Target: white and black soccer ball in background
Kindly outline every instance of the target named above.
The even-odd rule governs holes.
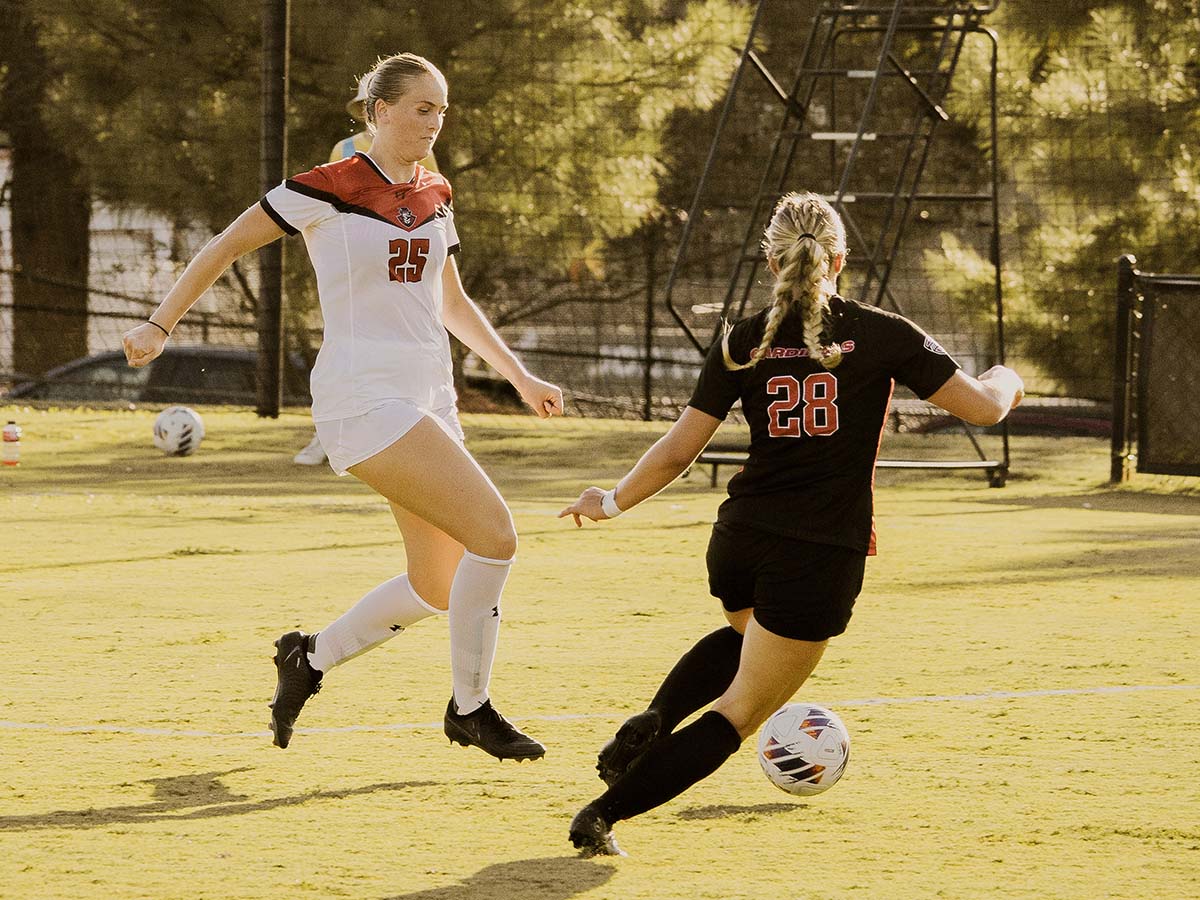
[[[811,796],[825,791],[840,779],[849,761],[850,743],[848,731],[838,716],[826,708],[812,704],[794,703],[782,708],[772,715],[761,730],[758,743],[758,756],[761,767],[771,782],[784,791],[799,796]]]
[[[205,434],[203,420],[195,410],[184,406],[172,406],[162,411],[155,420],[153,432],[154,445],[168,455],[183,456],[192,454],[199,446]]]

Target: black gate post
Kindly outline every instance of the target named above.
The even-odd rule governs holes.
[[[1114,368],[1110,482],[1116,483],[1128,480],[1131,435],[1129,418],[1132,399],[1132,382],[1133,376],[1131,339],[1133,312],[1136,294],[1136,258],[1130,254],[1124,254],[1118,262],[1116,334]]]
[[[646,300],[645,313],[643,391],[643,419],[650,422],[653,417],[653,373],[655,337],[655,317],[654,313],[658,248],[663,232],[658,220],[653,220],[646,225],[644,240],[646,275]]]
[[[290,0],[262,0],[262,96],[260,189],[263,194],[279,184],[285,174]],[[257,318],[258,342],[257,378],[257,414],[261,417],[278,418],[282,397],[283,340],[282,335],[282,300],[283,242],[275,241],[259,250],[260,290]]]

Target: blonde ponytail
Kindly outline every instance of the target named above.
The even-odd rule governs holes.
[[[835,368],[843,358],[841,348],[835,342],[823,343],[822,338],[828,339],[831,321],[830,297],[834,290],[833,258],[846,252],[845,231],[840,218],[827,201],[812,193],[792,193],[783,197],[777,205],[764,237],[763,246],[769,260],[773,260],[778,267],[772,305],[768,313],[762,339],[746,363],[738,364],[732,358],[729,347],[729,326],[724,329],[722,347],[726,368],[732,371],[753,367],[768,354],[781,324],[793,310],[799,311],[803,324],[803,341],[811,357],[827,369]]]

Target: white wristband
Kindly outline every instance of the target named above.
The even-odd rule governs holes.
[[[602,509],[606,516],[611,519],[619,516],[622,512],[615,499],[616,488],[604,492],[601,502]]]

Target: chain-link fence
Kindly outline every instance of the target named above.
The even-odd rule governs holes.
[[[454,186],[465,283],[511,345],[539,372],[567,388],[577,413],[644,417],[673,415],[689,394],[699,357],[661,304],[663,287],[753,3],[680,3],[644,22],[604,19],[569,4],[506,4],[503,28],[480,2],[454,4],[487,24],[462,38],[439,62],[450,79],[452,110],[436,152]],[[1195,152],[1184,126],[1195,117],[1196,44],[1178,15],[1155,27],[1099,2],[1096,20],[1065,37],[1044,37],[999,10],[990,22],[1000,38],[1001,241],[1010,359],[1027,373],[1032,390],[1051,396],[1109,400],[1112,347],[1111,259],[1132,248],[1149,268],[1185,270],[1200,253]],[[119,348],[121,332],[148,313],[215,228],[107,196],[92,203],[85,283],[20,250],[31,238],[14,234],[10,216],[14,190],[11,152],[0,154],[0,382],[11,383],[73,358]],[[917,204],[895,262],[890,287],[904,309],[977,371],[997,360],[991,304],[990,224],[979,207]],[[984,41],[966,51],[945,106],[951,117],[936,138],[941,156],[925,172],[923,190],[976,192],[986,188],[988,165],[985,116],[989,49]],[[217,283],[179,327],[177,341],[252,348],[257,272],[249,256]],[[321,322],[300,240],[288,239],[287,323],[288,348],[311,363]],[[749,107],[721,176],[733,186],[758,184],[755,142],[774,133],[779,101],[762,85],[762,101]],[[800,53],[814,0],[778,0],[759,49],[765,58]],[[725,291],[727,262],[715,254],[683,303],[700,307]],[[293,141],[293,171],[325,161],[316,140]],[[307,4],[296,3],[293,32],[306,29]],[[371,60],[346,63],[346,86]],[[292,79],[304,80],[308,57],[292,61]],[[501,78],[503,67],[519,68],[520,78]],[[14,297],[19,282],[41,289]]]
[[[1200,6],[1192,0],[1166,3],[1077,2],[1053,13],[1027,2],[1003,2],[988,24],[998,32],[1000,52],[1000,158],[1002,173],[1002,240],[1008,353],[1021,365],[1032,393],[1107,401],[1112,398],[1111,363],[1114,354],[1112,269],[1120,254],[1134,252],[1145,267],[1157,271],[1192,271],[1200,254],[1200,158],[1195,141],[1200,84]],[[986,253],[962,241],[955,229],[934,237],[924,268],[943,295],[967,298],[987,276]],[[960,125],[978,132],[984,125],[986,58],[975,47],[949,107]]]
[[[1200,277],[1188,283],[1150,282],[1145,285],[1144,331],[1138,404],[1139,442],[1138,460],[1140,471],[1174,474],[1200,475],[1200,359],[1194,350],[1200,343]]]
[[[1117,282],[1118,311],[1116,317],[1117,351],[1115,369],[1115,426],[1112,441],[1112,481],[1128,478],[1131,464],[1140,472],[1173,475],[1200,475],[1200,357],[1194,352],[1200,337],[1200,275],[1163,275],[1138,272],[1133,257],[1124,257],[1120,263]]]
[[[437,146],[437,165],[454,185],[456,218],[464,249],[458,260],[468,290],[530,367],[563,384],[577,413],[644,417],[675,412],[696,372],[696,359],[662,321],[656,291],[671,248],[661,220],[673,203],[659,194],[674,146],[686,141],[675,119],[717,103],[736,58],[731,48],[746,26],[745,4],[714,0],[669,9],[621,3],[601,14],[569,1],[539,4],[458,0],[430,14],[429,23],[445,14],[445,28],[415,41],[411,28],[392,25],[399,48],[381,41],[381,49],[423,50],[448,76],[452,106]],[[220,228],[221,218],[172,217],[167,211],[135,204],[110,190],[90,204],[91,226],[83,263],[71,272],[30,248],[48,244],[46,232],[31,241],[10,213],[19,176],[12,148],[0,146],[0,183],[12,186],[0,201],[0,382],[16,383],[81,356],[119,349],[121,332],[150,313],[195,252]],[[256,261],[249,255],[215,285],[179,325],[174,340],[253,349],[257,288]],[[286,314],[288,348],[311,362],[320,343],[321,320],[308,263],[299,239],[289,239]],[[313,138],[312,113],[293,102],[291,172],[325,162],[331,145],[362,124],[339,124],[339,132]],[[299,51],[326,12],[319,3],[293,2],[293,89],[310,89]],[[235,105],[239,89],[201,84],[212,94],[178,95],[190,117],[216,116],[216,104]],[[216,162],[202,158],[206,148],[178,154],[189,167],[228,165],[228,181],[252,183],[253,155],[240,153]],[[124,97],[130,116],[150,120],[157,87],[151,83]],[[92,180],[112,185],[114,171],[143,161],[89,157]],[[374,60],[374,51],[348,62],[337,83],[349,86]],[[378,18],[374,5],[351,1],[339,13],[346,22]],[[482,374],[483,364],[467,355],[464,370]],[[202,191],[181,177],[175,192]],[[310,59],[310,68],[329,71],[330,61]],[[195,44],[205,23],[189,22]],[[213,144],[228,140],[214,123]],[[257,199],[249,192],[237,201],[247,206]],[[341,110],[350,91],[330,103]],[[252,85],[253,69],[238,78]],[[225,124],[245,132],[241,120]]]

